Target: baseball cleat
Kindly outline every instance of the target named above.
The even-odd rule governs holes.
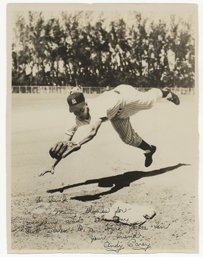
[[[179,105],[180,104],[180,100],[178,96],[179,95],[177,95],[171,91],[171,89],[167,87],[166,87],[163,89],[163,93],[164,91],[166,95],[167,94],[166,97],[167,100],[172,102],[176,105]],[[168,92],[168,95],[167,93]]]
[[[166,98],[167,100],[172,102],[177,105],[181,104],[180,103],[179,97],[174,93],[172,92],[170,92],[167,96]]]
[[[147,151],[149,152],[144,153],[145,157],[145,167],[149,167],[152,163],[153,161],[152,157],[153,155],[156,151],[156,146],[153,146],[152,144],[151,149],[152,150]]]

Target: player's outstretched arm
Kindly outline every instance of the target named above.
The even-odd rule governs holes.
[[[78,128],[78,127],[79,126],[76,125],[72,126],[69,130],[68,128],[65,132],[65,136],[64,141],[71,141],[76,132]]]
[[[80,149],[80,144],[75,143],[72,141],[61,141],[57,143],[56,144],[56,145],[50,149],[49,153],[50,155],[54,160],[53,164],[48,168],[44,170],[44,171],[39,174],[39,176],[42,176],[48,173],[54,174],[56,165],[64,158],[71,154],[71,153]]]
[[[71,154],[72,152],[77,151],[82,147],[80,146],[88,142],[93,139],[96,135],[103,121],[106,121],[103,119],[98,119],[98,120],[93,123],[95,124],[92,124],[89,132],[86,136],[86,137],[82,139],[79,143],[76,143],[72,141],[61,141],[57,143],[51,148],[49,152],[50,156],[54,159],[54,163],[49,167],[51,168],[46,169],[38,175],[41,176],[42,176],[48,173],[54,174],[56,165],[64,158]]]
[[[78,127],[79,126],[75,125],[70,128],[71,129],[66,130],[64,139],[63,140],[56,143],[49,151],[49,153],[53,160],[53,162],[50,166],[50,167],[43,170],[39,175],[39,176],[43,176],[47,173],[49,173],[54,174],[56,165],[60,162],[62,158],[64,158],[68,155],[74,151],[79,150],[80,147],[81,146],[71,141],[74,135],[78,128]]]
[[[80,146],[88,142],[93,139],[96,135],[103,121],[102,119],[98,119],[98,120],[94,122],[91,126],[89,133],[87,134],[85,138],[82,139],[79,143]]]

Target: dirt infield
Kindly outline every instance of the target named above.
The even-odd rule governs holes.
[[[66,104],[66,97],[62,95],[36,95],[12,95],[11,130],[11,169],[10,173],[11,213],[11,238],[10,247],[12,252],[47,252],[51,251],[116,253],[189,252],[197,252],[197,229],[198,225],[197,210],[198,160],[197,111],[195,101],[195,96],[181,96],[181,105],[177,107],[168,102],[160,102],[153,109],[141,112],[131,118],[132,124],[136,131],[147,141],[156,145],[158,150],[154,157],[154,163],[148,168],[144,168],[144,158],[142,152],[125,144],[121,141],[109,122],[102,125],[97,137],[61,162],[57,167],[54,175],[47,174],[43,177],[38,177],[39,173],[50,164],[51,159],[48,154],[49,148],[64,135],[64,130],[72,124],[74,117],[69,114]],[[97,219],[96,214],[105,212],[118,200],[131,204],[151,205],[155,208],[156,216],[141,226],[129,226]],[[76,136],[76,140],[82,136],[82,133]],[[46,191],[53,190],[51,194]]]

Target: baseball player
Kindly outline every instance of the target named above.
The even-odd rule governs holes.
[[[159,98],[164,98],[179,106],[180,102],[179,97],[168,88],[161,89],[155,88],[145,92],[141,92],[129,85],[122,84],[109,91],[106,91],[96,98],[92,100],[92,105],[88,104],[83,93],[78,91],[74,92],[71,92],[67,99],[69,107],[69,111],[75,115],[75,125],[66,131],[66,136],[65,141],[59,142],[53,147],[51,148],[49,152],[52,158],[56,159],[56,163],[71,153],[80,149],[82,145],[88,142],[94,138],[102,124],[107,121],[110,121],[113,127],[120,137],[123,142],[130,145],[138,148],[143,151],[145,159],[145,167],[149,167],[153,161],[153,155],[156,151],[156,146],[149,144],[141,138],[133,128],[130,121],[130,117],[140,111],[150,109]],[[77,130],[82,126],[88,124],[90,125],[90,129],[86,136],[78,143],[73,142],[72,139]],[[54,173],[54,169],[55,165],[53,165],[51,170],[40,174],[43,175],[47,172]]]

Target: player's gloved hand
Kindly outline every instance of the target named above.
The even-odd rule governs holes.
[[[75,143],[72,141],[59,141],[61,142],[57,142],[49,151],[49,153],[51,157],[56,159],[60,159],[65,157],[71,153],[80,149],[81,146],[79,144]]]
[[[49,151],[50,156],[53,158],[58,159],[62,158],[62,156],[67,149],[68,147],[67,142],[63,141],[59,141],[61,142],[58,142],[52,147],[51,148]]]

